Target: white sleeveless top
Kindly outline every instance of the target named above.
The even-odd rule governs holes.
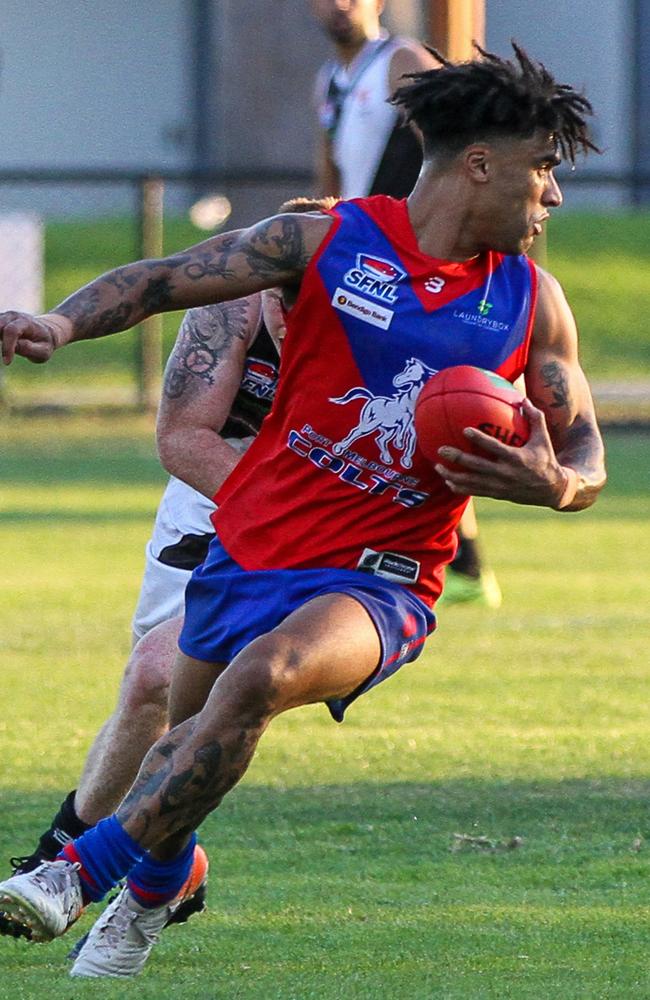
[[[333,61],[326,63],[319,72],[316,83],[316,102],[321,125],[326,131],[332,127],[332,104],[329,94],[332,81],[342,95],[342,110],[332,136],[332,157],[339,172],[341,185],[340,196],[345,199],[367,196],[370,190],[390,135],[398,120],[398,110],[387,102],[390,95],[389,75],[390,63],[395,51],[405,45],[405,40],[383,32],[379,39],[368,41],[348,67]]]
[[[185,535],[193,534],[198,535],[215,533],[211,520],[211,514],[216,510],[216,506],[212,501],[178,478],[170,476],[156,513],[150,544],[151,553],[157,559],[162,550],[168,546],[177,544]],[[227,443],[243,454],[254,438],[226,438]]]
[[[210,500],[182,481],[172,476],[168,482],[157,511],[150,544],[152,555],[157,559],[162,550],[168,546],[177,544],[186,534],[202,535],[215,532],[209,517],[216,508]]]

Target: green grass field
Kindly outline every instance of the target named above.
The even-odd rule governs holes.
[[[581,334],[583,365],[592,379],[650,379],[650,340],[647,335],[646,306],[650,298],[650,259],[647,234],[650,221],[647,212],[613,214],[561,213],[552,220],[549,233],[549,267],[563,283],[577,318]],[[127,333],[98,342],[78,344],[57,354],[44,370],[37,370],[19,359],[9,373],[9,389],[18,401],[27,402],[56,394],[74,397],[89,390],[105,403],[114,387],[125,390],[134,385],[133,361],[136,351],[135,334]],[[67,222],[48,225],[46,241],[46,306],[52,306],[100,273],[133,258],[136,252],[134,224],[125,220],[106,220],[91,223]],[[170,252],[204,239],[206,235],[184,220],[171,218],[165,223],[165,250]],[[165,319],[165,352],[170,348],[178,326],[179,314],[169,314]]]
[[[65,971],[70,939],[40,946],[0,939],[0,999],[70,1000],[118,997],[263,1000],[484,1000],[608,1000],[650,997],[649,926],[650,662],[650,541],[647,534],[649,436],[609,436],[610,486],[597,507],[577,516],[486,502],[479,505],[485,543],[505,593],[501,612],[449,608],[421,659],[353,707],[340,728],[318,707],[296,711],[273,723],[243,784],[205,824],[202,835],[213,860],[209,914],[167,932],[138,983],[69,981]],[[0,721],[1,790],[0,859],[27,852],[76,776],[89,741],[111,707],[129,643],[129,620],[138,587],[143,547],[163,479],[152,450],[151,428],[143,418],[18,420],[7,423],[0,477],[0,533],[4,712]],[[454,849],[454,834],[488,837],[496,847]],[[500,848],[515,836],[523,839],[516,849]]]

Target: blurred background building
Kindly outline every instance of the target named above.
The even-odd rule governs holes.
[[[4,0],[2,16],[0,102],[3,141],[0,151],[0,211],[32,210],[65,214],[97,214],[131,210],[133,194],[128,182],[92,182],[93,172],[162,171],[179,176],[195,171],[243,173],[249,180],[227,185],[236,224],[272,210],[280,199],[309,184],[315,128],[310,96],[315,70],[328,53],[328,45],[311,16],[309,0],[105,0],[43,4],[28,0]],[[486,0],[486,35],[488,47],[503,55],[513,36],[562,78],[585,89],[598,111],[597,138],[605,154],[578,168],[579,179],[591,174],[598,184],[571,183],[567,203],[616,206],[648,199],[650,188],[641,181],[650,171],[650,0],[601,0],[596,10],[591,0],[547,0],[542,9],[532,0]],[[391,29],[427,38],[432,0],[388,0],[385,21]],[[169,207],[186,204],[197,192],[197,183],[167,183]],[[83,184],[61,179],[67,171],[86,171]]]

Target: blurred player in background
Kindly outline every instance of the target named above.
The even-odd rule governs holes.
[[[336,56],[321,68],[316,79],[315,100],[320,124],[317,152],[317,187],[320,195],[334,195],[346,199],[382,194],[398,198],[407,198],[415,185],[422,163],[422,145],[420,137],[388,100],[403,82],[402,75],[436,68],[440,64],[418,41],[400,36],[391,36],[379,23],[385,0],[312,0],[312,10],[334,45]],[[474,505],[470,502],[458,527],[458,550],[447,570],[443,600],[449,603],[472,601],[497,609],[501,603],[501,592],[494,572],[482,562]]]
[[[321,194],[332,194],[346,199],[383,193],[398,198],[407,197],[415,185],[422,163],[422,145],[419,137],[388,100],[402,82],[402,75],[435,68],[439,63],[419,42],[402,36],[392,36],[381,26],[379,18],[384,6],[383,0],[312,0],[313,13],[335,46],[336,56],[321,67],[316,79],[315,98],[320,127],[317,157],[317,183]]]
[[[184,318],[166,368],[157,429],[158,448],[162,463],[171,475],[158,508],[151,537],[145,548],[145,569],[132,626],[134,647],[126,667],[116,709],[97,735],[89,751],[77,788],[68,793],[31,855],[10,859],[16,874],[31,871],[43,861],[55,859],[64,844],[79,836],[113,811],[130,786],[147,751],[168,729],[168,692],[184,610],[184,591],[194,569],[202,563],[215,532],[210,518],[216,507],[211,500],[260,429],[262,420],[270,410],[277,383],[280,345],[286,329],[279,291],[271,290],[245,298],[189,311]],[[181,922],[204,906],[205,884],[201,884],[175,911],[170,922]],[[283,212],[304,212],[331,207],[335,199],[295,198],[280,207]],[[0,914],[0,933],[19,933],[21,928]]]
[[[154,312],[224,301],[279,286],[297,297],[289,313],[276,399],[260,432],[216,497],[215,538],[186,590],[186,613],[171,691],[181,722],[153,747],[118,812],[64,847],[57,860],[0,883],[0,904],[42,941],[65,933],[89,902],[99,900],[126,874],[127,884],[96,922],[70,973],[75,976],[132,976],[141,970],[191,869],[197,827],[244,776],[265,729],[279,713],[321,701],[340,722],[350,704],[418,656],[435,624],[433,608],[441,590],[444,566],[453,554],[455,529],[470,494],[574,512],[593,505],[605,481],[603,449],[589,389],[578,359],[576,324],[559,284],[525,255],[562,197],[553,171],[558,162],[594,148],[586,125],[590,102],[516,47],[512,62],[484,52],[482,59],[417,74],[395,97],[424,135],[425,160],[417,184],[406,202],[382,196],[341,203],[321,214],[281,215],[240,231],[220,235],[166,259],[134,262],[95,279],[45,316],[0,314],[3,359],[8,364],[16,354],[42,363],[63,345],[124,330]],[[486,457],[443,446],[435,466],[409,444],[415,398],[431,373],[461,363],[478,365],[513,380],[525,371],[529,398],[523,406],[532,428],[528,442],[516,449],[469,427],[464,432]],[[364,429],[350,401],[371,398],[386,422]],[[481,306],[488,300],[497,319],[487,338]],[[428,290],[442,281],[444,296]],[[354,448],[344,444],[354,428]]]

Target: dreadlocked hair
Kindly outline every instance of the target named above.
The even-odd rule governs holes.
[[[462,63],[452,63],[434,49],[428,49],[441,64],[441,68],[405,75],[410,82],[400,87],[391,98],[391,102],[402,109],[407,121],[414,123],[423,134],[425,150],[428,154],[443,150],[456,152],[472,142],[492,136],[529,137],[539,129],[552,133],[562,157],[574,163],[577,152],[600,151],[591,139],[585,119],[594,113],[590,101],[568,84],[558,84],[542,63],[533,61],[522,48],[511,41],[516,60],[507,60],[474,45],[481,58]]]

